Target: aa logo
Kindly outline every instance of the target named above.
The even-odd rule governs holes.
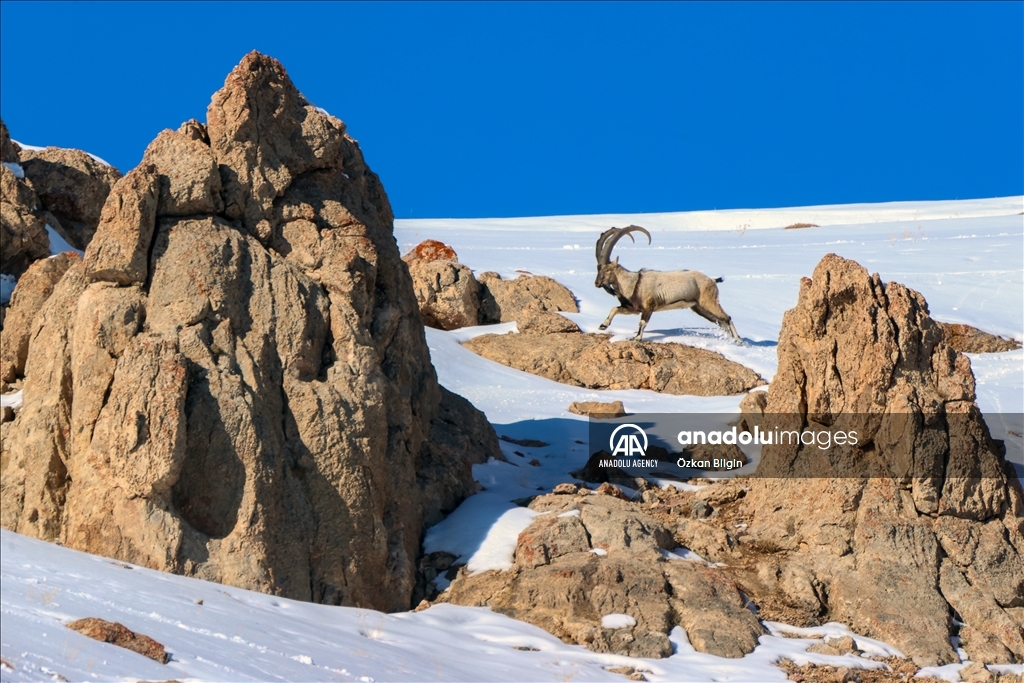
[[[639,457],[644,457],[648,446],[648,438],[643,429],[634,424],[624,424],[617,427],[612,433],[609,442],[612,456]]]

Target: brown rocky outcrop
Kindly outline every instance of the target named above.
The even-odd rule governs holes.
[[[458,258],[457,254],[453,248],[439,241],[431,239],[426,239],[415,247],[407,254],[403,258],[407,263],[411,261],[435,261],[440,260],[458,262]]]
[[[122,175],[117,169],[100,162],[81,150],[48,147],[41,151],[21,151],[21,164],[27,180],[38,196],[42,210],[48,211],[56,220],[49,223],[70,245],[84,251],[95,232],[100,219],[100,214],[112,186]]]
[[[33,262],[19,280],[12,297],[0,336],[0,388],[23,376],[33,319],[53,292],[56,285],[70,266],[81,259],[73,252],[66,252],[54,257]]]
[[[209,141],[205,126],[194,119],[180,125],[177,131],[163,130],[145,151],[142,166],[151,164],[159,179],[157,209],[162,216],[182,216],[223,212],[220,172]]]
[[[519,330],[539,333],[580,332],[578,325],[556,312],[561,311],[578,312],[578,306],[570,291],[552,279],[544,276],[523,275],[512,281],[502,280],[496,272],[486,272],[478,281],[470,268],[460,263],[454,248],[436,240],[428,239],[419,244],[403,257],[410,271],[424,324],[438,329],[449,330],[480,324],[491,324],[517,321]]]
[[[99,618],[90,617],[69,622],[66,627],[92,639],[122,647],[152,659],[162,664],[166,664],[169,660],[169,656],[162,644],[147,636],[132,631],[120,623],[107,621]]]
[[[1024,640],[1011,612],[1024,603],[1024,494],[1004,459],[1001,442],[993,441],[974,401],[974,382],[968,358],[951,348],[920,294],[897,283],[886,284],[854,262],[829,254],[801,284],[798,304],[784,316],[778,349],[779,370],[768,392],[761,428],[856,431],[859,442],[824,449],[795,443],[765,446],[756,478],[744,480],[745,496],[721,503],[707,523],[731,533],[742,523],[735,547],[708,545],[709,558],[730,563],[729,571],[768,617],[811,623],[835,619],[859,632],[889,642],[922,666],[957,661],[949,642],[953,615],[966,624],[963,641],[972,659],[1024,661]],[[761,406],[747,405],[748,413],[758,413]]]
[[[1021,348],[1021,343],[1015,340],[997,336],[967,324],[936,322],[944,333],[946,343],[955,350],[964,353],[998,353]]]
[[[529,508],[541,513],[518,538],[513,569],[503,572],[485,572],[472,575],[463,570],[439,600],[457,604],[487,606],[500,613],[540,626],[566,641],[585,645],[591,650],[640,657],[666,657],[673,651],[667,635],[676,624],[683,627],[696,650],[725,657],[739,657],[753,650],[765,629],[749,609],[739,587],[720,571],[698,563],[667,559],[664,552],[677,546],[670,529],[629,502],[610,495],[574,493],[574,488],[563,487],[563,491],[534,499]],[[602,625],[602,616],[625,614],[633,619],[634,625],[611,628]]]
[[[46,224],[39,211],[39,200],[32,188],[22,179],[18,178],[13,171],[5,165],[0,167],[0,273],[18,276],[35,260],[49,256],[50,252],[49,238],[45,228]]]
[[[450,247],[435,240],[425,240],[403,257],[412,278],[414,290],[424,324],[437,329],[448,330],[477,325],[479,321],[480,286],[470,269],[458,262],[457,253]]]
[[[597,418],[614,418],[626,415],[622,401],[607,402],[585,401],[582,402],[574,402],[567,408],[570,413]]]
[[[482,288],[481,297],[481,324],[518,321],[524,311],[531,310],[556,313],[561,312],[579,312],[578,304],[571,291],[550,277],[533,275],[521,275],[513,280],[504,280],[496,272],[485,272],[478,278]]]
[[[756,373],[716,353],[675,343],[656,343],[627,341],[611,343],[607,334],[541,334],[522,332],[518,334],[478,336],[464,343],[467,348],[482,356],[511,367],[567,384],[595,389],[648,389],[665,393],[707,396],[738,394],[765,383]]]
[[[7,126],[1,119],[0,122],[0,161],[7,163],[20,163],[20,147],[11,140]]]
[[[423,529],[473,491],[471,464],[501,455],[493,430],[471,405],[437,385],[410,279],[393,239],[391,210],[382,186],[342,123],[305,102],[278,61],[253,52],[234,69],[208,108],[206,129],[194,121],[162,134],[147,150],[145,161],[111,190],[83,262],[72,263],[33,318],[24,370],[24,404],[3,439],[10,447],[0,478],[3,526],[76,548],[156,568],[300,599],[389,610],[409,608]]]

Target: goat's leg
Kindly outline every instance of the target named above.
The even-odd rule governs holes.
[[[641,318],[640,323],[637,334],[634,338],[637,341],[642,341],[643,332],[651,317],[653,311],[650,311],[641,313]]]
[[[731,319],[718,304],[714,302],[714,309],[709,310],[698,304],[692,307],[693,311],[702,317],[714,323],[727,332],[738,342],[742,341]]]
[[[698,305],[694,306],[694,310],[707,319],[715,323],[724,330],[730,333],[736,342],[742,343],[742,339],[738,334],[729,316],[720,305],[717,285],[713,281],[707,286],[701,286]]]
[[[606,319],[599,327],[600,330],[606,330],[614,317],[619,314],[635,314],[638,312],[630,307],[620,306],[612,309]]]

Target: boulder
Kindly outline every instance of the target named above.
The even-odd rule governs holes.
[[[479,286],[470,269],[456,262],[440,260],[432,261],[414,261],[409,264],[409,269],[424,325],[443,330],[448,330],[477,325],[479,313]]]
[[[764,411],[767,404],[767,392],[762,390],[748,392],[741,400],[739,405],[741,417],[737,423],[744,431],[753,432],[754,427],[762,425],[764,415]]]
[[[118,170],[99,161],[81,150],[48,147],[41,151],[21,151],[21,162],[26,178],[39,197],[41,208],[49,212],[58,220],[52,226],[73,247],[83,250],[87,247],[98,225],[103,207],[111,188],[122,175]]]
[[[183,124],[177,131],[164,130],[148,146],[143,157],[143,165],[151,164],[159,179],[157,208],[162,216],[173,216],[218,213],[223,210],[220,173],[210,145],[205,126],[194,119]]]
[[[114,186],[109,201],[103,207],[100,228],[86,250],[86,268],[91,280],[112,282],[122,285],[143,284],[147,279],[151,245],[156,224],[157,200],[161,185],[155,166],[151,164],[144,164],[132,170]]]
[[[979,652],[1007,652],[1022,662],[1020,633],[1007,610],[1021,604],[1024,544],[1024,493],[977,408],[969,359],[951,347],[920,294],[897,283],[886,284],[856,263],[830,253],[801,283],[798,304],[785,314],[778,347],[779,365],[760,419],[762,428],[857,433],[857,441],[820,448],[817,443],[776,443],[764,446],[757,475],[746,482],[747,494],[721,509],[708,523],[727,526],[740,519],[745,526],[737,549],[743,557],[731,571],[768,619],[797,614],[809,622],[841,621],[860,633],[892,643],[922,667],[959,661],[949,642],[953,609],[974,632],[972,640]]]
[[[50,245],[45,222],[39,214],[39,200],[32,188],[15,174],[11,169],[5,165],[0,167],[0,274],[19,276],[33,261],[50,256]]]
[[[503,281],[496,273],[488,272],[481,276],[484,280],[479,281],[468,267],[460,263],[454,248],[436,240],[428,239],[419,244],[403,257],[410,271],[424,324],[438,329],[451,330],[474,325],[516,321],[519,330],[538,333],[579,332],[581,328],[555,311],[579,311],[574,298],[568,290],[550,278],[539,276],[520,277],[513,281]],[[490,290],[484,282],[494,285]]]
[[[496,272],[485,272],[478,278],[481,285],[481,324],[518,321],[521,314],[528,309],[553,312],[579,312],[578,304],[571,291],[553,279],[545,276],[522,275],[513,280],[504,280]]]
[[[425,240],[402,258],[409,269],[424,325],[434,328],[448,330],[477,325],[479,320],[480,286],[471,270],[458,262],[457,253],[450,247],[435,240]]]
[[[969,584],[959,569],[948,558],[942,560],[939,575],[939,587],[943,596],[970,629],[967,645],[972,645],[975,652],[968,651],[972,656],[976,654],[987,659],[981,659],[987,663],[1014,663],[1024,661],[1024,632],[1003,609],[989,592]]]
[[[90,638],[122,647],[164,664],[170,661],[170,657],[162,644],[147,636],[132,631],[120,623],[107,621],[99,618],[90,617],[67,623],[66,627]]]
[[[621,417],[626,414],[622,401],[607,402],[587,401],[582,402],[573,402],[568,408],[568,412],[575,414],[596,418],[612,418]]]
[[[471,575],[463,570],[438,600],[457,604],[487,606],[496,611],[544,628],[567,642],[582,644],[594,651],[638,657],[662,658],[674,652],[666,634],[677,625],[684,628],[696,650],[724,657],[740,657],[754,649],[765,630],[748,608],[739,588],[721,572],[697,563],[666,559],[663,551],[675,545],[669,529],[631,503],[610,495],[572,495],[567,491],[534,498],[529,507],[541,513],[518,537],[512,570]],[[603,616],[624,614],[630,617],[609,628],[602,623]]]
[[[738,394],[765,383],[756,373],[714,352],[674,343],[658,343],[627,341],[611,343],[607,334],[542,334],[522,332],[518,334],[478,336],[464,343],[466,347],[482,356],[511,367],[567,384],[594,389],[648,389],[664,393],[708,396]]]
[[[453,248],[439,241],[431,239],[427,239],[420,243],[411,251],[402,258],[408,263],[414,261],[424,261],[429,262],[441,260],[445,261],[458,262],[458,258],[457,254]]]
[[[5,455],[0,480],[2,526],[85,551],[164,570],[298,599],[387,610],[409,609],[414,594],[423,530],[475,490],[471,465],[501,455],[493,429],[469,403],[437,385],[408,270],[399,258],[387,194],[340,121],[320,112],[302,97],[279,62],[253,51],[234,69],[208,109],[208,139],[195,121],[162,135],[147,149],[147,159],[113,188],[83,262],[72,262],[32,320],[24,372],[24,405],[4,437]]]
[[[1021,343],[1015,340],[1002,337],[985,332],[975,327],[965,324],[937,322],[945,336],[946,343],[955,350],[962,353],[996,353],[1015,350],[1021,348]]]

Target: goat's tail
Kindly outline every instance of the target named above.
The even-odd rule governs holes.
[[[713,280],[717,283],[719,283],[724,282],[724,278],[722,277],[718,277]]]

